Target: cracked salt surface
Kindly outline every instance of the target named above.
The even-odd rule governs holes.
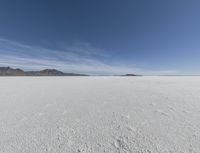
[[[200,153],[200,77],[0,77],[0,153],[97,153],[196,153]]]

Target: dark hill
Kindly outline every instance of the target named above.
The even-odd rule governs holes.
[[[59,71],[55,69],[47,69],[39,71],[24,71],[20,69],[15,69],[8,67],[0,67],[0,76],[86,76],[88,75],[73,73],[66,73]]]
[[[22,76],[26,75],[26,72],[22,71],[24,70],[19,69],[15,69],[8,67],[0,67],[0,76]]]
[[[143,75],[133,74],[126,74],[124,75],[122,76],[141,76]]]

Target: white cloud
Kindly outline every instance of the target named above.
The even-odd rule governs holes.
[[[105,54],[105,50],[93,47],[93,46],[87,43],[80,43],[73,46],[69,46],[63,45],[60,48],[62,49],[55,50],[39,47],[31,46],[4,39],[0,39],[0,66],[10,66],[16,68],[21,68],[25,70],[39,70],[47,68],[52,68],[67,72],[82,73],[95,75],[99,74],[110,75],[124,74],[128,73],[151,74],[174,74],[176,71],[148,71],[137,68],[127,66],[111,65],[104,62],[99,59],[105,58],[109,58],[109,55]]]

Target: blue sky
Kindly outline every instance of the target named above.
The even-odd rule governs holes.
[[[146,74],[200,74],[200,16],[200,0],[194,0],[130,0],[67,0],[69,1],[61,0],[57,1],[49,0],[45,0],[41,1],[37,0],[2,0],[0,7],[0,66],[8,66],[30,70],[36,70],[46,68],[55,68],[67,72],[108,75],[113,74],[135,73]]]

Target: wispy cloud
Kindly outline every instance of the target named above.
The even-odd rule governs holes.
[[[105,50],[93,47],[90,43],[80,43],[73,45],[62,45],[56,50],[40,47],[32,46],[0,38],[0,66],[9,66],[17,68],[21,68],[27,70],[38,70],[48,68],[53,68],[68,72],[83,73],[95,75],[99,74],[110,75],[124,74],[129,73],[152,74],[171,74],[176,72],[174,71],[147,71],[137,68],[128,66],[114,65],[103,62],[105,58],[109,59],[109,56]]]

